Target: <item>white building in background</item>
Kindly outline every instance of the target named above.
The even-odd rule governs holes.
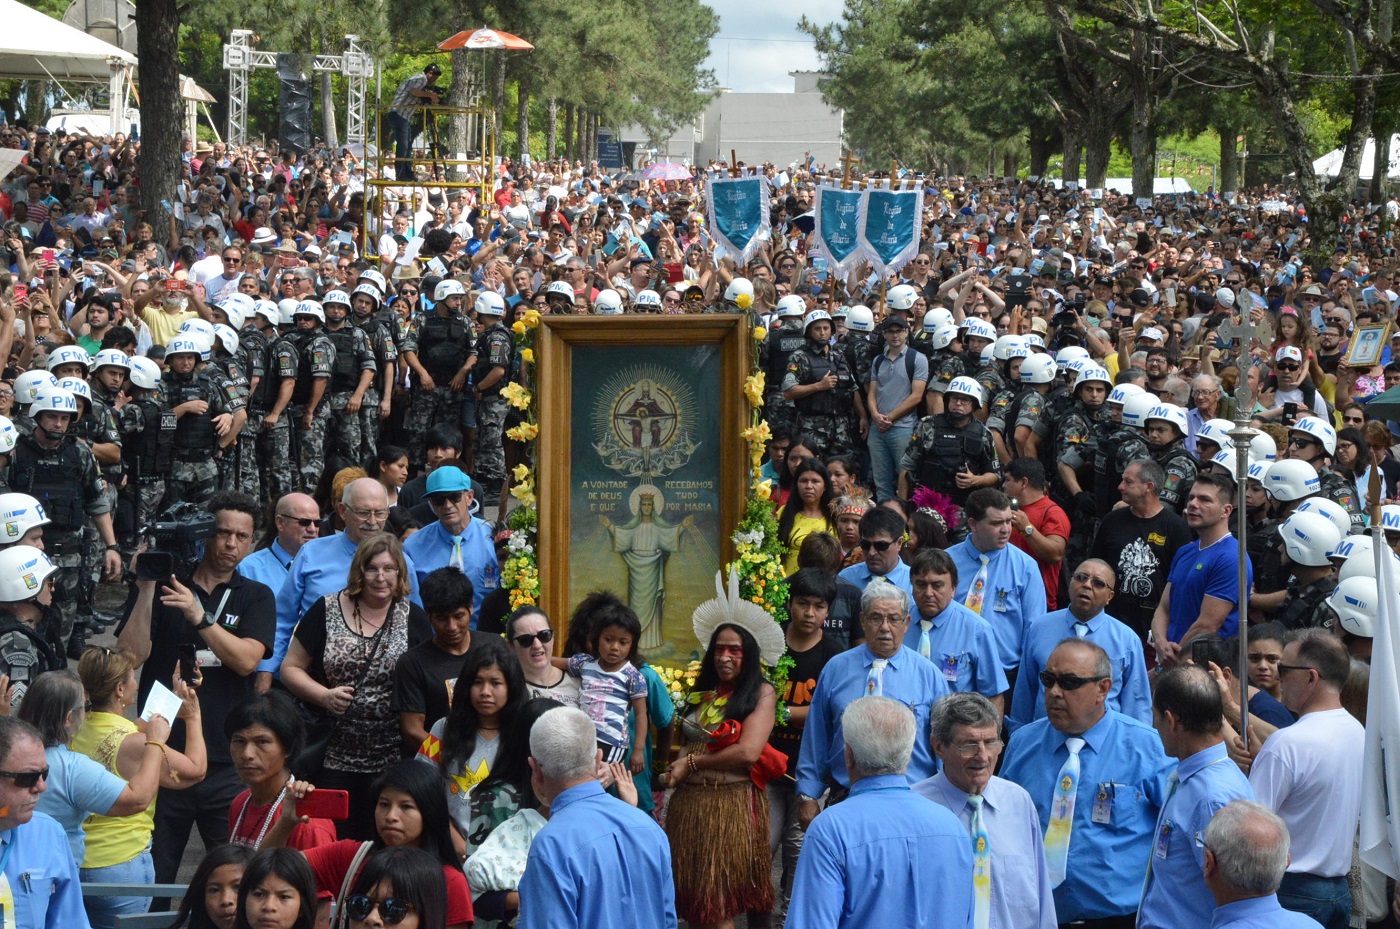
[[[787,93],[735,93],[722,89],[694,124],[681,127],[669,139],[657,144],[653,159],[705,164],[714,159],[728,161],[732,149],[747,164],[770,162],[782,166],[802,161],[810,154],[817,164],[835,165],[842,154],[843,112],[825,103],[817,83],[826,75],[821,72],[793,71],[794,91]],[[648,140],[639,126],[625,127],[620,133],[621,141],[638,143],[631,164],[642,162]]]

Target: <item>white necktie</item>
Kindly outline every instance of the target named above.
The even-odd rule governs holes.
[[[888,659],[875,658],[872,663],[867,679],[866,691],[867,695],[883,696],[882,676],[884,670],[889,663]]]
[[[931,658],[931,644],[930,640],[933,623],[929,620],[921,620],[919,624],[922,634],[919,649],[921,656],[925,658]]]
[[[1069,756],[1058,773],[1044,843],[1047,865],[1052,887],[1057,887],[1065,879],[1067,868],[1067,858],[1072,830],[1080,768],[1080,752],[1086,743],[1081,737],[1068,737],[1065,742]]]
[[[1090,630],[1087,623],[1080,621],[1076,621],[1074,624],[1073,629],[1076,636],[1081,638],[1086,637]]]
[[[453,543],[453,551],[448,565],[464,572],[464,564],[462,552],[462,538],[459,536],[454,538]]]

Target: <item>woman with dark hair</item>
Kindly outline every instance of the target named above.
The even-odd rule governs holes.
[[[238,912],[239,891],[245,870],[254,853],[250,847],[236,844],[225,844],[214,848],[207,853],[192,876],[170,929],[232,929]]]
[[[317,898],[314,878],[305,858],[294,850],[282,848],[269,848],[255,854],[247,864],[239,887],[237,911],[233,929],[314,929],[317,921]]]
[[[800,461],[791,469],[794,490],[783,507],[778,520],[778,536],[788,548],[783,564],[785,575],[797,571],[797,554],[803,539],[812,532],[826,532],[832,529],[830,514],[834,495],[825,465],[817,458],[807,458]]]
[[[371,790],[374,806],[375,836],[372,849],[406,847],[422,849],[438,863],[447,881],[447,925],[452,929],[465,929],[473,920],[471,896],[453,843],[451,822],[441,776],[436,768],[411,759],[397,763],[377,779]],[[324,892],[334,894],[339,891],[362,843],[354,840],[341,840],[303,852],[319,887]],[[278,822],[269,832],[264,843],[265,848],[282,847],[296,824],[308,820],[297,815],[294,803],[284,803]],[[315,789],[310,783],[297,782],[290,791],[294,799],[299,800]]]
[[[763,664],[776,665],[786,648],[782,630],[763,609],[739,597],[737,579],[732,576],[728,593],[698,606],[693,616],[694,632],[707,646],[689,707],[679,722],[684,749],[668,769],[666,785],[676,789],[667,809],[665,828],[671,841],[677,914],[693,926],[730,926],[737,913],[766,914],[772,909],[771,858],[768,842],[769,810],[765,786],[756,784],[755,767],[763,756],[775,720],[776,692],[763,676]],[[716,737],[727,731],[730,738],[722,742]]]
[[[567,706],[578,706],[578,680],[562,669],[555,668],[550,661],[553,650],[551,644],[555,635],[548,617],[542,609],[532,605],[524,605],[512,612],[505,625],[505,634],[520,665],[530,697],[547,697]]]
[[[440,767],[444,774],[447,800],[459,851],[468,856],[495,826],[519,809],[519,789],[496,768],[505,744],[524,740],[528,756],[528,731],[520,733],[514,718],[529,695],[517,658],[498,638],[486,636],[469,650],[455,687],[451,712],[432,726],[417,758]],[[519,750],[506,753],[515,759]],[[519,770],[511,772],[519,782]]]
[[[927,548],[946,549],[949,544],[946,521],[943,516],[931,507],[918,507],[907,517],[907,528],[909,539],[901,552],[901,557],[908,563],[912,564],[913,557],[921,550]]]
[[[377,450],[371,473],[385,488],[389,507],[397,506],[399,490],[409,478],[409,455],[407,450],[400,446],[389,444],[381,444]]]
[[[235,798],[229,809],[229,842],[259,849],[267,832],[276,821],[294,778],[290,768],[291,763],[302,751],[305,740],[304,726],[294,700],[284,692],[274,690],[252,696],[235,706],[225,719],[224,732],[230,743],[230,752],[238,777],[248,787]],[[335,822],[327,819],[314,819],[297,827],[286,844],[299,851],[336,841]]]
[[[429,929],[447,924],[447,890],[442,870],[430,855],[416,848],[385,848],[369,857],[355,882],[352,895],[345,900],[345,909],[353,929],[379,929],[385,925],[396,926],[400,929]],[[370,921],[370,915],[377,912],[377,919]]]
[[[342,838],[367,838],[373,834],[373,809],[369,786],[400,754],[399,719],[391,704],[392,678],[396,662],[410,647],[431,638],[431,629],[421,608],[409,601],[410,581],[401,543],[389,533],[377,533],[361,542],[350,564],[346,588],[318,599],[298,622],[281,669],[283,683],[297,699],[328,714],[322,724],[336,729],[326,749],[322,772],[302,771],[301,775],[318,780],[323,788],[348,789],[351,798],[350,817],[337,825]]]

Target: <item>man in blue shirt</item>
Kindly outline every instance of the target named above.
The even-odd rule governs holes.
[[[470,509],[473,498],[472,480],[457,467],[440,467],[429,475],[424,496],[438,519],[413,535],[404,543],[405,555],[412,558],[419,584],[433,570],[443,567],[459,567],[474,585],[473,615],[479,610],[486,595],[500,587],[500,571],[489,523],[471,518]]]
[[[860,697],[871,695],[892,697],[913,710],[920,732],[926,732],[933,704],[950,691],[932,663],[902,644],[909,625],[909,599],[901,589],[879,577],[870,583],[862,597],[862,626],[865,642],[829,660],[819,677],[801,739],[796,777],[799,806],[799,822],[805,829],[819,813],[819,799],[829,786],[842,795],[851,784],[845,763],[842,716],[847,706]],[[907,769],[910,783],[932,776],[937,770],[928,742],[921,738],[916,743]]]
[[[17,929],[86,929],[90,924],[83,905],[79,874],[63,829],[54,818],[35,810],[35,804],[47,788],[48,765],[41,736],[31,725],[14,718],[0,717],[0,784],[0,870],[14,904],[3,914],[5,926]]]
[[[983,902],[974,883],[974,911],[985,905],[989,913],[988,924],[1004,929],[1055,929],[1057,920],[1051,884],[1044,854],[1041,823],[1033,801],[1023,788],[993,774],[1003,744],[999,736],[1000,714],[991,701],[976,693],[956,693],[939,701],[934,708],[931,724],[932,747],[942,766],[939,775],[913,785],[913,790],[952,811],[972,837],[975,852],[979,826],[985,833],[986,852],[989,857],[990,889]]]
[[[1235,483],[1232,477],[1212,472],[1202,472],[1192,486],[1183,515],[1189,528],[1196,532],[1198,540],[1180,549],[1173,558],[1166,585],[1153,617],[1152,635],[1160,666],[1171,666],[1177,662],[1181,643],[1200,635],[1232,636],[1238,632],[1238,571],[1239,545],[1229,529],[1235,495]],[[1247,583],[1253,583],[1252,566],[1246,556]]]
[[[1153,720],[1166,752],[1180,762],[1168,781],[1168,796],[1158,818],[1152,844],[1152,856],[1140,906],[1138,926],[1142,929],[1173,929],[1184,926],[1206,926],[1216,906],[1203,877],[1203,852],[1193,838],[1205,830],[1217,812],[1236,799],[1254,800],[1249,782],[1229,756],[1222,733],[1222,702],[1218,686],[1206,671],[1191,665],[1179,665],[1159,675],[1153,697]]]
[[[321,512],[315,502],[309,495],[294,492],[285,495],[276,503],[274,513],[276,535],[269,546],[250,553],[238,565],[239,573],[245,577],[263,583],[276,595],[284,585],[293,562],[303,545],[318,536]],[[257,687],[264,692],[271,684],[273,666],[270,659],[259,664],[257,675]]]
[[[886,507],[878,507],[865,513],[860,520],[860,546],[865,559],[863,563],[851,565],[840,572],[838,577],[851,583],[862,590],[875,578],[883,578],[912,596],[912,587],[909,568],[900,558],[906,527],[901,513]]]
[[[1321,925],[1309,916],[1282,908],[1276,894],[1289,860],[1289,833],[1283,821],[1264,805],[1245,800],[1235,800],[1214,815],[1203,836],[1204,879],[1216,905],[1209,924],[1210,929],[1321,929]]]
[[[1051,870],[1057,916],[1061,923],[1105,920],[1103,929],[1132,929],[1150,852],[1153,825],[1164,800],[1171,765],[1153,728],[1105,706],[1111,682],[1112,665],[1102,647],[1082,639],[1067,639],[1053,651],[1040,678],[1045,686],[1046,717],[1022,727],[1011,738],[1001,775],[1027,789],[1046,828],[1045,851]]]
[[[345,532],[306,542],[296,556],[277,596],[277,624],[273,655],[258,667],[275,674],[285,656],[292,633],[300,619],[318,598],[343,589],[348,579],[349,569],[358,546],[364,539],[383,531],[388,512],[387,495],[382,483],[372,478],[361,478],[348,484],[336,508],[345,524]],[[417,576],[413,559],[405,552],[411,591],[410,600],[420,605]]]
[[[787,929],[865,929],[876,926],[897,926],[907,929],[971,927],[973,910],[973,854],[967,831],[951,812],[911,791],[906,770],[923,726],[896,700],[873,695],[854,700],[842,715],[842,728],[849,734],[843,752],[853,787],[847,800],[826,810],[809,826],[799,860],[786,922]]]
[[[1031,621],[1047,612],[1046,592],[1038,564],[1026,553],[1009,544],[1013,519],[1010,499],[998,489],[982,488],[969,495],[965,510],[969,533],[964,541],[947,549],[957,569],[959,579],[955,598],[992,625],[1002,665],[1009,673],[1019,667],[1024,630]]]
[[[674,929],[677,925],[670,849],[666,835],[649,815],[605,793],[595,776],[600,757],[593,723],[585,713],[573,707],[558,707],[543,714],[530,730],[531,784],[537,797],[550,808],[550,820],[532,841],[520,887],[519,929]]]
[[[957,586],[957,568],[944,550],[931,548],[920,551],[910,568],[915,594],[906,646],[933,662],[952,692],[977,692],[990,699],[1000,713],[1004,707],[1004,695],[1008,686],[990,624],[952,598]]]
[[[1080,637],[1095,642],[1110,656],[1113,678],[1107,699],[1108,707],[1145,723],[1152,722],[1150,687],[1140,638],[1127,626],[1103,611],[1115,595],[1116,578],[1114,570],[1104,561],[1095,558],[1082,562],[1069,580],[1069,608],[1051,613],[1032,622],[1027,632],[1022,650],[1021,672],[1018,677],[1007,722],[1010,732],[1045,715],[1044,692],[1040,685],[1039,674],[1057,644],[1067,637]]]

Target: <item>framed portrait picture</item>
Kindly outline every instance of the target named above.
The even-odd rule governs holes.
[[[538,493],[541,604],[560,627],[585,595],[598,590],[613,591],[635,611],[643,627],[639,647],[649,660],[682,664],[700,653],[690,625],[694,606],[714,596],[716,571],[733,558],[733,537],[745,498],[747,448],[741,433],[749,423],[742,382],[748,371],[749,325],[741,315],[691,316],[544,316],[538,335],[539,434]]]
[[[1352,336],[1344,360],[1347,365],[1354,367],[1369,368],[1378,363],[1386,344],[1392,323],[1387,321],[1380,323],[1374,323],[1358,326]]]

